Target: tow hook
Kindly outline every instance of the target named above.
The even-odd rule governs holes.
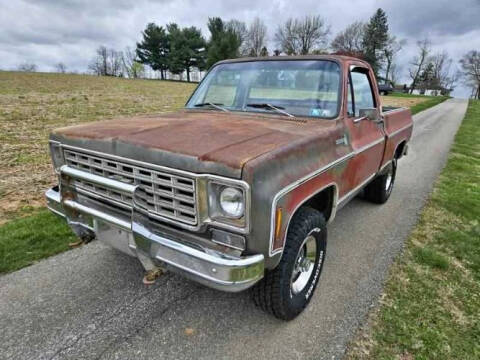
[[[81,245],[86,244],[90,242],[95,239],[95,233],[89,229],[86,228],[80,224],[76,222],[71,222],[70,220],[69,224],[74,233],[76,234],[79,239],[79,240],[75,242],[69,243],[69,247],[77,247]]]
[[[146,272],[143,278],[143,283],[146,285],[153,285],[160,276],[166,272],[163,268],[157,267],[157,268],[150,270],[146,271]]]
[[[153,285],[156,281],[162,274],[166,273],[166,269],[163,268],[154,263],[148,256],[146,256],[141,252],[137,251],[137,256],[139,260],[143,266],[146,272],[143,278],[143,284],[148,285]]]

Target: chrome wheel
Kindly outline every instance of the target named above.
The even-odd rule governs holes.
[[[316,237],[312,234],[321,230],[317,228],[309,233],[303,242],[300,248],[295,261],[290,283],[291,292],[294,296],[304,290],[312,275],[314,269],[317,253]]]

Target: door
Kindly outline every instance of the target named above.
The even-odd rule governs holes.
[[[347,87],[348,92],[347,97],[347,115],[345,119],[345,124],[349,131],[351,145],[354,152],[354,158],[350,161],[348,174],[350,186],[348,192],[342,195],[345,198],[363,186],[375,176],[380,166],[383,156],[385,144],[385,137],[378,100],[373,90],[374,79],[373,75],[368,68],[359,66],[354,66],[350,68]]]

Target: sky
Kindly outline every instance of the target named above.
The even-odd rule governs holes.
[[[433,52],[446,50],[457,64],[460,57],[471,49],[480,50],[480,0],[284,0],[91,0],[0,0],[0,69],[11,70],[26,62],[37,64],[38,71],[54,71],[56,63],[63,62],[69,71],[85,72],[99,44],[120,50],[128,46],[135,48],[135,43],[141,39],[141,32],[150,21],[162,26],[173,21],[182,26],[197,26],[208,39],[209,34],[206,24],[209,17],[218,16],[226,20],[234,18],[249,23],[258,15],[268,26],[268,46],[271,52],[275,47],[274,34],[279,24],[291,17],[301,17],[314,14],[322,16],[332,28],[330,38],[354,21],[367,21],[380,6],[387,14],[391,34],[406,40],[406,44],[398,56],[397,61],[403,82],[408,81],[408,64],[416,52],[416,41],[427,37],[431,40]],[[468,95],[468,91],[460,81],[453,95],[464,97]]]

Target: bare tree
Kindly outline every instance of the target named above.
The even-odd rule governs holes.
[[[122,52],[116,51],[113,49],[108,49],[104,46],[99,46],[96,51],[97,55],[92,61],[89,66],[89,70],[90,70],[95,74],[101,76],[123,76],[122,67]]]
[[[429,39],[425,39],[417,42],[417,45],[419,53],[412,59],[411,63],[411,67],[409,70],[409,74],[412,80],[410,88],[410,95],[414,91],[419,81],[420,76],[427,64],[428,57],[430,52],[430,48],[431,44]]]
[[[65,64],[62,62],[60,62],[55,65],[56,72],[61,73],[66,73],[66,69],[67,69]]]
[[[36,72],[37,68],[36,64],[32,63],[24,62],[26,63],[23,63],[18,66],[18,70],[20,71],[27,72]]]
[[[393,85],[397,84],[400,77],[400,72],[401,72],[399,67],[396,63],[392,63],[390,69],[390,80]]]
[[[245,44],[248,36],[248,31],[245,22],[240,21],[236,19],[232,19],[225,23],[225,26],[226,30],[229,30],[235,33],[238,38],[240,42],[240,54],[244,55],[248,55]]]
[[[281,26],[277,30],[275,35],[275,39],[281,51],[289,55],[297,54],[299,47],[298,39],[296,35],[294,20],[290,18]]]
[[[89,70],[90,70],[94,73],[99,76],[104,76],[108,75],[108,51],[106,47],[105,46],[101,46],[97,48],[95,57],[89,65]]]
[[[336,35],[334,39],[331,43],[331,47],[334,52],[348,54],[357,55],[357,56],[361,54],[363,50],[363,40],[365,29],[366,24],[360,21],[358,21],[351,24],[344,30]]]
[[[129,47],[126,48],[122,55],[122,62],[126,75],[130,78],[139,78],[144,76],[144,65],[139,62],[136,52]]]
[[[109,52],[108,57],[109,65],[108,67],[110,71],[107,75],[119,77],[123,77],[123,65],[122,61],[123,57],[123,52],[121,51],[117,51],[113,49],[110,49]]]
[[[448,92],[453,88],[455,84],[459,77],[459,73],[455,67],[452,68],[453,62],[449,55],[447,51],[443,51],[435,54],[431,57],[430,62],[432,63],[433,73],[433,77],[435,80],[436,85],[442,88]]]
[[[247,32],[246,36],[244,49],[247,55],[256,57],[259,56],[265,56],[261,54],[262,50],[265,46],[267,32],[267,28],[263,21],[260,18],[256,17],[250,25]]]
[[[328,34],[330,33],[330,28],[322,17],[318,16],[306,16],[302,19],[289,19],[277,29],[275,36],[276,41],[283,52],[289,55],[297,54],[304,55],[311,53],[314,50],[318,50],[326,46]]]
[[[391,70],[396,54],[401,50],[403,46],[406,42],[406,40],[399,40],[394,36],[389,36],[389,38],[386,46],[384,49],[384,55],[386,63],[385,70],[385,75],[384,79],[385,83],[391,82],[393,83],[391,76]]]
[[[472,87],[472,97],[480,100],[480,51],[471,50],[462,57],[460,61],[462,72],[467,84]]]

